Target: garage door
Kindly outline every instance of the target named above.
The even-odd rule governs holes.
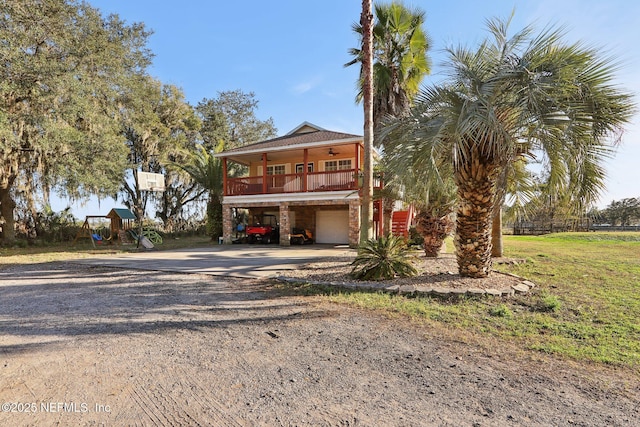
[[[349,243],[349,212],[346,210],[341,210],[339,211],[318,211],[316,214],[316,243],[347,244]]]

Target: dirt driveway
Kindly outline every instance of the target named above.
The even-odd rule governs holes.
[[[125,269],[64,263],[50,263],[7,267],[0,271],[0,420],[2,426],[43,425],[233,426],[527,426],[538,425],[633,426],[640,420],[638,378],[612,369],[602,370],[558,362],[551,358],[498,348],[482,349],[412,323],[323,302],[319,298],[282,296],[263,280]]]

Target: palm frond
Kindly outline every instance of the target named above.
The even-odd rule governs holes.
[[[615,74],[622,64],[617,59],[583,43],[567,43],[565,26],[547,25],[538,34],[531,25],[509,36],[512,15],[505,20],[493,19],[486,22],[490,36],[474,49],[456,45],[446,49],[448,58],[445,83],[422,88],[413,99],[414,105],[404,118],[387,120],[380,136],[384,141],[391,168],[406,176],[413,174],[420,188],[429,188],[428,184],[446,181],[445,174],[454,172],[442,166],[446,163],[453,164],[454,168],[472,161],[492,163],[500,170],[502,186],[511,181],[525,179],[513,165],[532,160],[543,163],[543,171],[540,180],[544,185],[532,186],[533,175],[527,176],[521,187],[528,190],[511,193],[518,207],[531,206],[539,195],[567,204],[566,212],[582,210],[595,200],[604,187],[605,171],[603,163],[612,153],[622,134],[622,130],[637,109],[630,93],[614,85]]]

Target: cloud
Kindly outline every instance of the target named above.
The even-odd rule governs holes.
[[[315,76],[307,80],[300,82],[292,87],[291,90],[294,94],[299,95],[303,94],[312,90],[318,86],[324,79],[320,76]]]

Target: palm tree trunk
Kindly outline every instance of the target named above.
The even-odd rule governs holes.
[[[503,255],[502,223],[502,208],[498,208],[493,216],[492,227],[492,236],[491,240],[492,244],[491,256],[494,258],[502,257]]]
[[[495,177],[497,168],[492,165],[484,163],[478,159],[477,153],[473,153],[470,157],[472,160],[460,166],[455,174],[459,203],[457,211],[455,244],[458,266],[460,275],[466,277],[480,278],[487,277],[491,269],[491,239],[493,210],[495,194]]]
[[[364,164],[363,169],[364,179],[362,192],[361,209],[360,242],[362,243],[370,239],[373,235],[373,140],[374,136],[373,127],[373,27],[372,0],[362,0],[361,27],[362,25],[362,49],[363,53],[362,62],[363,88],[364,122]]]
[[[426,257],[436,258],[439,254],[445,239],[450,233],[453,227],[453,222],[449,214],[439,218],[428,212],[420,212],[416,219],[416,228],[418,232],[423,238],[423,247]]]

